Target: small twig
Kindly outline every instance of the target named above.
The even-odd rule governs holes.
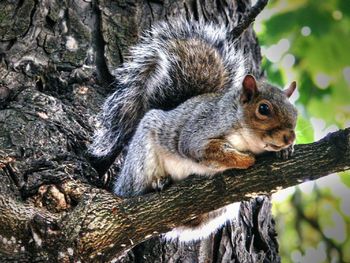
[[[254,22],[257,16],[264,8],[267,5],[268,1],[269,0],[258,0],[256,4],[249,10],[248,14],[247,14],[244,16],[243,17],[237,26],[229,33],[231,40],[234,40],[241,36],[241,35],[250,25],[250,24]]]

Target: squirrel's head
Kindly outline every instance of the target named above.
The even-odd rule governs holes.
[[[257,82],[252,75],[246,75],[243,80],[242,85],[242,91],[240,99],[244,117],[243,130],[246,136],[251,137],[247,140],[254,140],[254,152],[273,151],[279,151],[293,144],[295,140],[295,129],[297,117],[297,109],[290,103],[289,98],[293,93],[296,88],[296,82],[292,82],[287,89],[282,90],[265,82]]]

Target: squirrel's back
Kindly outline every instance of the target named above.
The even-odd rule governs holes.
[[[172,109],[192,97],[205,93],[218,92],[235,87],[245,74],[244,61],[243,55],[234,48],[234,43],[229,41],[228,31],[222,26],[200,22],[180,20],[171,23],[159,22],[141,37],[139,44],[130,50],[130,55],[125,63],[113,72],[116,78],[115,85],[115,92],[109,96],[104,104],[100,118],[100,126],[96,133],[90,150],[95,159],[93,162],[95,166],[101,173],[105,172],[123,148],[129,141],[142,117],[151,109],[160,109],[167,110]]]

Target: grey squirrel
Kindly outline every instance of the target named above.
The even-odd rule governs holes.
[[[204,176],[210,176],[228,169],[246,169],[254,164],[256,155],[268,151],[278,152],[282,157],[288,157],[293,149],[297,112],[288,99],[297,87],[294,81],[284,92],[276,87],[254,77],[246,72],[244,55],[234,47],[225,27],[206,23],[180,20],[172,23],[160,22],[142,37],[140,43],[130,50],[130,59],[116,70],[116,90],[104,103],[101,116],[101,126],[97,131],[90,149],[96,160],[96,168],[103,172],[107,168],[102,165],[110,164],[125,146],[129,147],[120,173],[114,184],[114,194],[126,197],[141,195],[156,190],[161,190],[170,181],[176,182],[184,179],[193,174]],[[225,214],[231,211],[232,205],[202,216],[200,222],[192,226],[192,230],[198,230],[210,225],[211,229],[208,233],[216,229],[209,224],[217,219],[216,225],[222,225],[227,219]],[[199,238],[194,235],[189,238],[181,238],[181,232],[187,231],[188,227],[181,227],[169,233],[170,238],[178,237],[184,241]]]

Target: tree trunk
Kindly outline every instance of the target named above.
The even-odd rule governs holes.
[[[138,212],[153,210],[146,205],[161,202],[162,194],[127,201],[114,197],[105,190],[111,189],[111,181],[118,171],[118,163],[114,164],[108,173],[101,178],[86,160],[86,152],[95,124],[95,117],[105,97],[112,91],[112,70],[123,62],[130,46],[136,43],[141,32],[147,29],[156,21],[182,16],[222,23],[233,29],[250,8],[249,0],[225,1],[206,1],[189,0],[163,1],[123,0],[113,1],[101,0],[83,1],[13,0],[0,3],[0,103],[0,262],[31,262],[36,261],[91,262],[280,262],[269,197],[259,197],[242,203],[238,222],[229,223],[217,233],[204,240],[190,244],[169,243],[158,237],[157,233],[166,232],[179,221],[188,219],[190,214],[208,211],[232,201],[247,200],[248,193],[259,192],[254,187],[236,196],[224,191],[221,199],[216,197],[218,190],[209,193],[200,205],[198,201],[188,202],[183,215],[169,215],[169,219],[160,213],[160,225],[147,226]],[[261,76],[260,62],[261,58],[259,45],[252,29],[248,28],[236,42],[245,52],[250,72],[257,76]],[[207,191],[212,186],[230,188],[237,179],[232,178],[225,182],[222,176],[216,182],[208,180]],[[182,211],[181,196],[176,199],[172,213]],[[350,168],[340,161],[334,169],[342,170]],[[196,191],[194,186],[184,185],[184,189]],[[345,148],[343,156],[349,157],[349,148]],[[269,193],[276,185],[263,191]],[[343,137],[349,140],[349,130]],[[173,193],[165,191],[164,201],[168,195]],[[258,165],[258,173],[263,171]]]

